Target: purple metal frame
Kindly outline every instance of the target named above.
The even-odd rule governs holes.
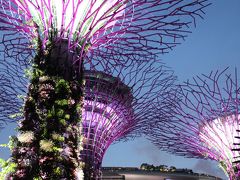
[[[28,52],[32,53],[37,47],[46,51],[52,43],[60,43],[62,39],[67,38],[69,42],[68,44],[69,50],[79,48],[79,58],[75,61],[84,60],[90,67],[94,67],[95,63],[108,64],[111,68],[117,65],[124,65],[126,61],[131,61],[133,56],[138,56],[138,60],[147,61],[153,55],[166,53],[178,44],[190,33],[189,28],[191,23],[195,23],[197,17],[203,18],[203,9],[210,4],[205,0],[165,0],[161,1],[157,0],[109,0],[105,1],[100,4],[98,0],[89,0],[89,8],[85,8],[86,0],[80,0],[74,1],[70,0],[64,1],[59,1],[58,7],[62,7],[61,16],[58,18],[53,1],[49,0],[36,0],[32,1],[26,0],[22,1],[16,0],[0,0],[0,30],[5,31],[3,37],[3,42],[7,50],[15,51],[15,55]],[[81,6],[87,10],[81,20],[76,17],[82,11]],[[82,33],[84,27],[88,28],[87,33]],[[67,16],[70,16],[67,21]]]
[[[160,148],[164,150],[178,155],[182,155],[187,157],[202,158],[208,158],[218,161],[223,169],[231,180],[238,177],[237,172],[239,168],[239,164],[233,164],[234,158],[239,156],[239,152],[231,150],[237,147],[236,146],[234,138],[240,134],[236,131],[239,129],[240,92],[240,88],[238,84],[237,72],[233,75],[228,74],[226,69],[223,71],[212,72],[208,75],[204,75],[193,78],[193,82],[188,81],[181,85],[179,89],[178,97],[183,97],[178,101],[180,102],[172,112],[172,119],[166,122],[159,120],[159,124],[153,128],[150,127],[147,131],[150,140]]]

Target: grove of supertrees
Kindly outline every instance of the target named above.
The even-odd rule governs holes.
[[[195,17],[202,17],[204,7],[208,5],[207,0],[137,0],[63,0],[59,1],[51,0],[0,0],[1,58],[0,86],[1,98],[0,106],[1,114],[1,122],[18,121],[18,136],[11,139],[12,154],[11,159],[6,165],[10,164],[13,168],[12,172],[5,175],[5,179],[84,179],[99,179],[101,175],[100,168],[103,156],[107,148],[112,142],[141,134],[142,127],[146,124],[155,121],[156,110],[161,114],[162,119],[168,119],[168,111],[173,107],[174,101],[171,91],[175,78],[170,71],[157,61],[157,55],[166,53],[184,39],[192,22],[195,22]],[[161,104],[158,109],[153,110],[157,104]]]
[[[231,180],[236,180],[240,178],[239,150],[239,143],[236,138],[239,137],[239,125],[240,117],[239,113],[240,103],[240,88],[238,81],[237,70],[234,75],[229,74],[228,67],[226,70],[213,72],[207,75],[198,76],[191,81],[188,81],[179,87],[179,91],[177,91],[176,95],[179,99],[179,103],[177,103],[175,108],[173,108],[171,120],[165,122],[160,120],[155,127],[147,129],[151,141],[161,149],[175,154],[192,158],[200,158],[216,160],[219,164],[219,165]]]

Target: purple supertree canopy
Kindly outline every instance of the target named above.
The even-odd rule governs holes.
[[[95,0],[71,0],[63,1],[41,0],[25,1],[13,0],[0,0],[0,29],[3,33],[1,36],[1,45],[0,52],[2,57],[1,62],[2,69],[1,74],[1,80],[4,85],[1,90],[8,96],[12,97],[11,102],[20,101],[11,94],[11,91],[19,92],[14,94],[21,94],[26,87],[26,83],[19,83],[24,85],[20,88],[13,88],[23,76],[23,69],[31,67],[37,55],[47,57],[51,50],[59,45],[65,46],[66,51],[75,52],[76,56],[73,61],[77,68],[81,71],[79,64],[83,61],[85,69],[110,71],[118,66],[133,66],[132,61],[154,61],[154,55],[166,52],[173,47],[178,44],[180,39],[184,39],[190,26],[191,22],[195,22],[196,17],[202,17],[204,7],[208,5],[207,0],[194,0],[190,1],[184,0],[166,0],[162,1],[156,0],[142,1],[112,0],[101,1]],[[9,104],[2,105],[3,113],[9,110],[8,106]],[[11,77],[8,73],[16,75]],[[7,117],[1,119],[6,121]],[[10,92],[5,89],[9,88]]]
[[[229,177],[231,179],[238,179],[239,163],[233,163],[239,155],[239,151],[231,151],[237,148],[236,140],[235,137],[240,135],[238,131],[240,118],[239,113],[239,102],[240,89],[238,84],[237,73],[231,75],[227,73],[227,68],[223,71],[212,72],[208,75],[199,76],[193,78],[193,82],[188,81],[180,86],[179,96],[180,98],[175,110],[172,113],[172,120],[166,122],[159,120],[159,124],[157,126],[148,129],[148,133],[152,142],[162,149],[175,154],[189,157],[200,158],[207,158],[215,160],[219,162],[221,167]]]
[[[22,1],[18,0],[2,0],[0,3],[0,30],[6,31],[3,38],[3,43],[8,44],[6,49],[14,49],[14,51],[19,53],[23,51],[31,53],[33,49],[38,48],[46,51],[54,44],[61,43],[62,39],[68,39],[68,49],[79,49],[79,59],[89,63],[90,67],[96,61],[96,63],[106,63],[110,62],[108,66],[117,65],[122,65],[127,61],[132,60],[132,56],[138,56],[139,60],[149,60],[149,56],[157,54],[166,53],[183,40],[190,31],[188,30],[192,21],[194,24],[197,17],[202,18],[203,10],[208,4],[207,0],[166,0],[162,1],[158,0],[104,0],[61,0],[57,1],[49,0],[26,0]]]
[[[133,66],[132,61],[154,61],[154,55],[160,53],[164,53],[179,43],[179,39],[184,39],[188,31],[191,22],[195,22],[196,17],[202,17],[204,7],[208,5],[206,0],[197,1],[197,0],[188,1],[184,0],[169,0],[161,1],[157,0],[141,1],[112,0],[104,1],[98,1],[94,0],[88,1],[73,0],[63,1],[50,1],[36,0],[32,1],[26,0],[22,1],[16,0],[2,0],[0,3],[0,29],[3,33],[1,36],[1,48],[0,50],[2,58],[1,63],[3,67],[1,73],[1,80],[5,85],[2,91],[9,96],[11,91],[19,91],[15,94],[22,94],[22,90],[26,88],[26,83],[19,89],[15,88],[8,92],[6,91],[6,87],[11,88],[18,84],[19,77],[23,76],[23,71],[17,68],[24,69],[31,67],[34,62],[36,55],[44,56],[48,57],[49,52],[57,46],[62,44],[67,51],[75,52],[76,56],[73,61],[77,68],[81,71],[79,64],[83,61],[85,69],[110,71],[118,66]],[[4,112],[9,110],[7,103],[2,107]],[[11,94],[13,101],[20,101]],[[9,71],[16,76],[9,77]],[[1,119],[6,121],[7,117]],[[11,84],[7,86],[7,82]]]

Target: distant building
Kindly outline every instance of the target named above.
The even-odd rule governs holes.
[[[182,173],[193,174],[193,171],[190,169],[175,169],[175,171],[173,172],[178,173]]]
[[[145,170],[141,169],[144,168],[141,166],[140,168],[132,167],[103,167],[102,170],[103,173],[102,180],[223,180],[220,178],[203,174],[193,173],[192,169],[175,169],[175,171],[174,172],[170,171],[166,171],[162,172],[153,170]]]

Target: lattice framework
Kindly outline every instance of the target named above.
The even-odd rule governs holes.
[[[226,68],[225,70],[213,72],[207,75],[198,76],[191,81],[188,81],[179,87],[179,93],[175,93],[180,97],[175,111],[174,109],[172,113],[172,120],[166,122],[159,120],[158,125],[152,128],[150,126],[147,132],[150,134],[150,140],[160,148],[166,151],[182,156],[198,158],[207,158],[218,161],[223,169],[230,179],[234,179],[238,178],[239,167],[239,163],[233,163],[239,156],[239,151],[232,151],[237,148],[237,143],[235,137],[240,135],[237,131],[239,128],[239,100],[240,90],[238,80],[237,71],[231,75]]]
[[[210,4],[205,0],[194,0],[190,1],[184,0],[166,0],[162,1],[156,0],[137,0],[109,0],[105,1],[89,0],[70,0],[64,1],[62,0],[57,3],[52,0],[36,0],[32,1],[26,0],[22,1],[16,0],[1,0],[0,17],[0,21],[1,25],[0,30],[5,31],[3,39],[6,49],[14,53],[18,58],[15,60],[19,60],[22,52],[27,53],[35,52],[35,48],[40,48],[46,52],[52,43],[59,43],[65,38],[69,41],[68,45],[70,50],[80,46],[79,53],[79,59],[75,60],[80,62],[83,58],[92,68],[97,63],[108,64],[110,69],[117,65],[123,65],[128,61],[137,59],[132,56],[137,56],[139,60],[150,60],[154,55],[166,53],[182,41],[190,31],[189,28],[193,21],[194,25],[197,17],[203,18],[203,9]],[[81,14],[83,7],[85,10],[85,15]]]

